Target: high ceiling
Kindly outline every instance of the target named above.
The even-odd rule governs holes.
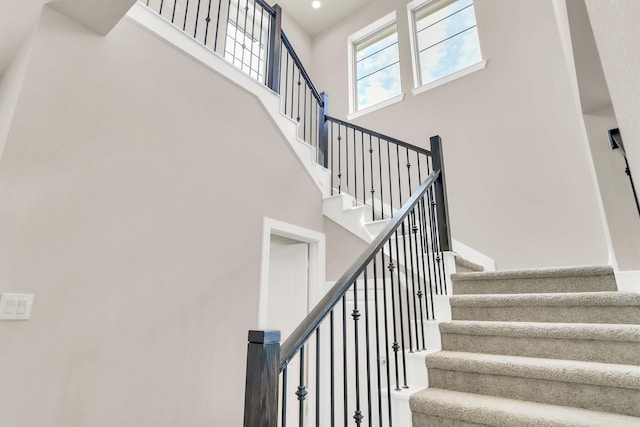
[[[329,28],[333,24],[338,22],[373,0],[321,0],[321,7],[317,9],[313,9],[311,5],[312,0],[276,0],[275,3],[279,4],[286,13],[298,23],[309,35],[314,36]]]

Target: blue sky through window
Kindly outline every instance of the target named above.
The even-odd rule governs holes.
[[[472,0],[459,0],[431,13],[429,5],[415,12],[417,44],[420,69],[420,76],[421,84],[426,84],[460,70],[480,61],[481,56]]]

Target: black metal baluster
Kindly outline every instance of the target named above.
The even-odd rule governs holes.
[[[281,411],[282,409],[281,418],[281,426],[286,427],[287,421],[287,366],[285,366],[282,372],[282,402]]]
[[[289,59],[290,55],[288,51],[286,53],[286,57],[285,78],[285,93],[283,98],[284,110],[284,114],[287,115],[287,105],[288,93],[289,71]]]
[[[408,388],[407,384],[406,361],[405,348],[406,350],[405,342],[403,306],[402,302],[401,277],[399,262],[400,255],[399,250],[398,237],[398,233],[397,228],[394,234],[396,249],[396,260],[398,264],[398,268],[396,268],[396,280],[398,295],[398,304],[399,314],[398,318],[400,327],[400,338],[402,355],[403,381],[403,388]]]
[[[331,427],[335,427],[335,372],[334,349],[334,312],[333,308],[330,312],[330,413]]]
[[[161,0],[159,10],[159,15],[162,15],[162,12],[164,0]]]
[[[354,198],[357,206],[358,202],[357,193],[358,189],[357,180],[357,156],[356,135],[356,131],[354,127],[353,132],[353,171],[354,183],[353,187],[354,191]],[[364,199],[364,194],[363,197]]]
[[[185,9],[185,13],[183,25],[183,31],[186,31],[186,25],[188,16],[189,6],[189,0],[186,1]],[[229,1],[230,3],[230,0]]]
[[[242,42],[241,46],[242,48],[240,60],[240,70],[244,70],[245,63],[244,58],[246,48],[247,34],[247,28],[248,12],[249,8],[248,4],[249,0],[246,0],[244,11],[245,16],[244,17],[244,22],[242,30]],[[251,76],[251,69],[249,69],[249,76]]]
[[[193,37],[196,38],[199,15],[200,7],[201,0],[198,0],[197,8],[196,13],[195,22],[194,33]]]
[[[173,25],[175,18],[175,13],[177,4],[177,0],[174,0],[174,3],[172,13],[171,22]]]
[[[224,57],[228,56],[227,55],[227,40],[229,40],[229,18],[231,15],[231,0],[227,1],[227,22],[225,26],[224,33],[224,45],[222,46]]]
[[[301,77],[301,71],[299,67],[298,67],[297,94],[297,115],[296,120],[299,124],[301,119],[300,114],[300,97]]]
[[[316,394],[315,398],[316,414],[316,427],[320,427],[320,326],[316,330],[316,385],[315,390]]]
[[[369,147],[370,169],[370,178],[371,186],[370,191],[371,195],[372,217],[372,221],[375,221],[376,217],[375,216],[375,196],[374,198],[375,192],[374,183],[373,160],[372,134],[369,134]]]
[[[401,173],[400,162],[399,147],[396,143],[395,148],[396,146],[396,156],[398,183],[398,189],[399,203],[398,203],[400,207],[404,204],[404,201],[402,197],[402,184]]]
[[[393,218],[394,214],[393,207],[393,192],[392,188],[393,186],[393,182],[391,172],[391,166],[390,149],[390,145],[389,141],[386,141],[387,147],[387,156],[388,176],[389,188],[390,208],[391,212],[390,213],[390,218]]]
[[[367,271],[365,268],[364,275],[364,292],[365,314],[364,318],[365,332],[366,356],[367,401],[367,418],[369,427],[372,427],[372,420],[371,383],[370,350],[369,316],[368,291],[368,284]],[[375,287],[374,292],[375,294]]]
[[[424,233],[421,206],[423,206],[424,197],[423,195],[417,207],[418,217],[418,227],[419,239],[417,240],[420,244],[419,249],[420,262],[422,270],[422,279],[421,284],[423,285],[424,291],[422,295],[419,295],[419,299],[421,314],[422,319],[423,308],[423,304],[425,309],[427,319],[430,319],[427,303],[427,297],[426,293],[427,289],[427,282],[428,278],[427,271],[425,267],[425,255],[426,253],[424,245]],[[422,174],[421,172],[422,168],[420,164],[420,155],[417,158],[418,179],[421,184],[422,182]],[[424,343],[424,320],[423,323],[423,341]],[[427,348],[426,342],[423,349]],[[421,298],[422,296],[424,299],[424,304]],[[427,160],[427,169],[428,167],[428,158]]]
[[[417,326],[416,329],[416,345],[418,350],[425,350],[426,348],[424,325],[424,314],[422,302],[424,295],[422,289],[422,281],[425,277],[424,264],[422,264],[422,272],[420,269],[421,264],[420,259],[424,260],[421,249],[418,243],[419,242],[418,237],[419,227],[417,224],[418,218],[416,218],[416,207],[414,207],[411,214],[412,220],[411,230],[413,235],[413,243],[415,247],[417,279],[418,286],[417,297],[417,305],[419,309],[420,319],[420,327],[422,342],[422,347],[418,347]],[[416,307],[416,302],[414,296],[414,314]],[[414,315],[417,319],[417,314]]]
[[[380,427],[382,427],[382,394],[381,372],[380,365],[381,361],[380,346],[380,338],[379,315],[380,310],[378,297],[377,276],[377,255],[373,260],[374,292],[374,308],[375,330],[376,356],[377,389],[378,420]],[[372,417],[370,413],[370,424]],[[384,276],[384,271],[382,273]]]
[[[434,213],[434,207],[435,203],[433,200],[433,192],[431,187],[428,192],[428,202],[429,226],[431,246],[431,258],[433,269],[433,277],[436,295],[441,295],[441,290],[438,283],[437,274],[436,252],[437,250],[436,246],[435,233],[435,221],[433,217]]]
[[[349,145],[348,130],[345,126],[345,153],[346,163],[345,161],[346,169],[346,189],[347,195],[349,192],[349,188],[350,190],[349,183]]]
[[[346,308],[346,296],[343,295],[342,300],[342,310],[343,332],[343,389],[344,407],[343,405],[344,426],[348,426],[348,392],[347,369],[347,331]]]
[[[427,261],[428,269],[429,297],[430,301],[431,315],[433,319],[435,319],[434,302],[433,298],[434,294],[434,285],[432,263],[431,255],[430,250],[430,238],[429,240],[430,229],[428,223],[428,214],[427,209],[425,206],[425,202],[428,203],[428,199],[424,199],[428,196],[428,192],[423,197],[420,202],[420,210],[422,217],[421,226],[423,227],[423,231],[425,242],[425,257]]]
[[[378,157],[379,175],[380,187],[379,185],[380,193],[381,218],[381,219],[385,219],[384,212],[384,201],[383,192],[384,192],[383,188],[382,165],[381,148],[381,144],[380,137],[377,137],[378,143]]]
[[[307,142],[306,137],[307,117],[307,108],[306,110],[307,104],[307,94],[308,88],[305,82],[304,93],[303,116],[303,141]]]
[[[290,117],[293,118],[294,102],[294,94],[295,90],[294,86],[295,72],[295,62],[293,59],[293,55],[292,58],[292,64],[291,71],[292,69],[291,80],[291,96],[290,113]]]
[[[299,403],[299,426],[302,427],[304,426],[304,401],[308,393],[306,390],[306,387],[304,383],[304,375],[305,353],[305,346],[303,345],[300,350],[299,356],[300,358],[300,364],[299,385],[295,394],[297,396]]]
[[[354,307],[352,311],[352,316],[354,323],[354,338],[355,346],[354,350],[355,370],[355,411],[353,417],[357,425],[360,425],[363,418],[360,406],[360,376],[359,353],[359,343],[358,322],[361,316],[358,309],[357,282],[353,282],[353,287]]]
[[[235,32],[234,35],[233,42],[232,59],[232,63],[235,64],[236,56],[236,49],[238,42],[238,34],[239,18],[240,0],[236,3],[236,19],[234,23]],[[197,21],[197,16],[196,19]],[[195,33],[194,36],[195,38]]]
[[[413,244],[415,239],[411,239],[417,231],[417,227],[415,224],[415,211],[413,208],[412,210],[407,218],[409,228],[407,238],[409,240],[410,262],[412,282],[413,311],[414,319],[415,347],[416,351],[420,351],[421,347],[419,337],[418,310],[417,299],[419,291],[416,291],[416,282],[418,282],[418,289],[420,289],[419,281],[420,281],[418,262],[416,258],[414,263],[414,252],[417,257],[418,252],[417,246],[414,248]],[[423,347],[424,345],[424,333],[423,335]]]
[[[409,239],[410,260],[412,292],[413,300],[414,318],[415,348],[417,352],[420,349],[418,337],[418,321],[416,305],[416,297],[415,284],[416,272],[413,260],[413,251],[411,237],[412,230],[411,219],[411,215],[407,216],[408,226],[407,234],[403,240]],[[407,172],[408,178],[409,196],[413,194],[413,191],[411,181],[411,168],[410,155],[408,147],[405,147],[405,152]],[[407,282],[407,292],[409,287],[409,282]],[[409,301],[407,303],[409,306]]]
[[[364,138],[364,132],[361,131],[361,142],[360,146],[361,152],[362,176],[362,189],[363,205],[366,205],[366,171],[365,173],[366,167],[365,155]],[[372,200],[372,213],[373,211],[373,198]]]
[[[333,134],[334,123],[330,121],[329,128],[329,138],[330,144],[328,144],[331,150],[329,157],[330,161],[330,169],[331,173],[330,176],[331,182],[330,189],[331,195],[334,195],[334,158],[335,152]]]
[[[217,52],[217,46],[219,30],[221,7],[222,0],[218,0],[218,7],[216,21],[216,26],[214,38],[214,46],[213,50]],[[186,17],[185,19],[185,24],[186,22]]]
[[[204,45],[207,45],[207,41],[208,35],[209,25],[211,20],[210,16],[211,8],[211,1],[213,0],[209,0],[208,5],[207,16],[205,20],[206,21],[205,34],[204,41]]]
[[[337,176],[338,180],[338,194],[341,194],[342,174],[342,167],[341,158],[342,154],[341,141],[342,137],[341,136],[341,126],[342,125],[338,124],[338,139],[337,137],[338,143],[338,172]]]
[[[389,355],[389,341],[388,318],[388,310],[386,276],[385,270],[386,262],[384,252],[384,247],[380,249],[381,257],[381,270],[383,285],[382,296],[383,294],[383,312],[385,341],[386,373],[387,395],[387,407],[390,427],[392,424],[391,393],[391,382],[390,367],[391,361]],[[393,296],[393,287],[391,284],[391,291]],[[391,245],[389,241],[389,248],[391,251]],[[382,426],[382,422],[380,422],[380,426]],[[391,271],[391,264],[389,268]]]
[[[412,272],[409,274],[407,259],[407,246],[406,244],[407,236],[405,227],[406,219],[401,222],[401,230],[403,253],[404,265],[405,287],[406,306],[407,316],[407,322],[409,345],[408,351],[413,354],[413,343],[411,323],[411,311],[410,288],[410,283],[412,279]],[[406,350],[406,348],[403,343],[403,349]],[[406,385],[406,378],[405,380],[405,387]]]
[[[254,45],[255,27],[256,3],[254,0],[253,5],[253,10],[251,22],[251,34],[250,41],[249,64],[249,74],[251,75],[253,71],[253,59],[254,55],[253,51]],[[258,62],[258,69],[256,72],[256,79],[260,80],[259,79],[259,59]],[[264,13],[261,7],[261,15]],[[258,55],[259,53],[259,46],[258,48]]]
[[[392,243],[390,239],[389,242],[389,260],[388,269],[390,273],[390,288],[392,312],[393,340],[392,348],[394,352],[395,370],[396,390],[400,390],[399,381],[399,363],[398,356],[399,346],[397,338],[397,328],[396,307],[394,289],[394,272],[396,268],[393,259]],[[388,386],[390,389],[390,384]]]
[[[266,73],[263,72],[264,68],[264,63],[266,59],[266,54],[264,59],[261,53],[263,44],[262,38],[263,34],[263,22],[264,20],[265,12],[261,7],[260,12],[260,25],[258,39],[258,69],[257,71],[259,80],[261,71],[263,73],[262,81],[266,86]],[[282,55],[280,55],[280,59],[279,64],[281,68],[282,62]],[[269,14],[270,19],[275,19],[270,16]]]

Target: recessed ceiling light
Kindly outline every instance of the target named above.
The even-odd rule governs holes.
[[[319,0],[313,0],[311,4],[314,9],[319,9],[321,6],[321,1]]]

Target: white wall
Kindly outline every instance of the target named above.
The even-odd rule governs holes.
[[[31,49],[32,37],[28,36],[22,43],[22,45],[17,54],[13,59],[0,79],[0,159],[2,156],[3,150],[6,144],[7,137],[10,129],[16,105],[18,100],[30,54]]]
[[[586,4],[607,83],[610,91],[613,106],[628,154],[630,166],[636,182],[640,181],[640,122],[638,118],[640,110],[640,86],[637,79],[640,74],[640,28],[637,24],[640,20],[640,3],[636,0],[586,0]]]
[[[323,228],[320,194],[255,99],[125,19],[105,38],[46,8],[38,31],[0,169],[0,291],[35,293],[31,321],[0,321],[0,366],[0,426],[197,425],[241,425],[242,415],[247,330],[256,326],[263,215],[318,231]]]
[[[486,69],[427,92],[414,96],[411,92],[412,82],[406,1],[395,0],[373,3],[314,39],[312,75],[319,89],[329,92],[330,114],[343,118],[348,111],[347,52],[347,36],[395,9],[398,18],[404,101],[354,120],[359,124],[427,148],[429,135],[440,134],[443,140],[453,237],[495,259],[500,269],[598,264],[607,263],[607,248],[598,209],[596,192],[593,187],[578,119],[580,113],[574,102],[551,1],[521,2],[506,2],[498,0],[477,0],[476,12],[483,56],[490,61]]]

